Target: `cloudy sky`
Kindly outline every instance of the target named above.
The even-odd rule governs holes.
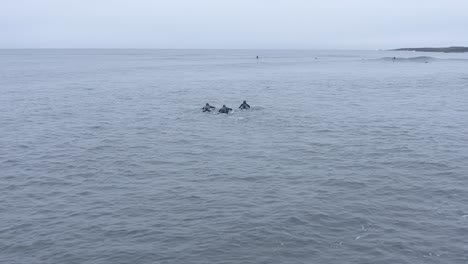
[[[468,0],[253,0],[0,0],[0,48],[222,48],[315,49],[375,49],[414,46],[433,46],[468,45]]]

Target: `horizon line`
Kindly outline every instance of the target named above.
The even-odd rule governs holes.
[[[387,51],[392,49],[384,48],[375,49],[353,48],[131,48],[109,47],[48,47],[7,47],[5,48],[0,48],[0,50],[112,50],[173,50],[323,50],[353,51]]]

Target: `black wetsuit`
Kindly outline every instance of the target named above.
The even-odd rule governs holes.
[[[230,110],[231,112],[232,110],[232,109],[225,106],[223,106],[220,110],[219,108],[219,113],[224,113],[228,114]]]
[[[241,109],[249,109],[250,108],[250,104],[249,106],[246,102],[244,102],[238,107]]]
[[[211,109],[216,107],[211,106],[208,104],[202,108],[203,112],[211,112]]]

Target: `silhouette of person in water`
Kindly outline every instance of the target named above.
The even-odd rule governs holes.
[[[259,56],[256,56],[256,59],[259,59]]]
[[[223,113],[228,114],[230,110],[231,112],[232,110],[232,109],[227,107],[224,105],[223,104],[222,108],[219,109],[219,113]]]
[[[206,105],[202,108],[203,112],[211,112],[211,109],[216,108],[210,105],[208,104],[210,103],[206,103]]]
[[[239,107],[241,109],[249,109],[250,107],[251,106],[247,104],[245,100],[243,102]]]

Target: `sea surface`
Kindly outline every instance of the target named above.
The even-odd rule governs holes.
[[[395,264],[468,263],[468,54],[454,54],[380,51],[243,50],[0,50],[0,264],[80,264],[159,263],[163,264],[314,263],[382,263]],[[207,102],[219,108],[224,104],[234,109],[231,114],[202,113],[201,109]],[[253,107],[245,112],[237,108],[245,100]]]

